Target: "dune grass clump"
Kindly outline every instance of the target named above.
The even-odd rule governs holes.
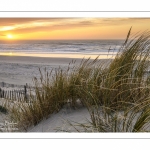
[[[66,87],[67,81],[65,83],[66,77],[66,75],[64,75],[61,69],[57,69],[59,70],[55,70],[55,75],[53,76],[51,75],[52,71],[49,74],[45,69],[45,77],[39,69],[41,76],[39,81],[35,76],[34,81],[34,86],[35,86],[34,90],[34,94],[32,93],[30,93],[30,103],[19,103],[11,109],[11,116],[12,120],[15,120],[15,122],[18,122],[18,127],[26,130],[28,128],[27,127],[38,124],[39,122],[45,118],[48,118],[50,114],[53,114],[54,112],[58,112],[67,101],[67,91]]]
[[[150,42],[149,38],[150,36],[148,31],[144,33],[138,37],[138,36],[134,39],[132,39],[128,42],[127,42],[129,37],[130,31],[128,35],[126,41],[111,64],[109,66],[107,79],[105,81],[105,87],[116,90],[116,93],[111,92],[109,90],[105,93],[108,98],[104,101],[107,103],[111,103],[115,105],[115,108],[118,103],[118,101],[122,100],[128,102],[135,103],[139,101],[143,101],[143,98],[147,97],[149,94],[148,86],[149,84],[149,74],[145,74],[148,70],[149,65],[150,47]],[[110,101],[111,96],[112,97],[112,101]],[[115,95],[111,95],[114,94],[115,93]]]
[[[90,115],[90,120],[86,120],[88,121],[84,123],[80,123],[72,121],[68,121],[68,123],[74,132],[76,131],[77,132],[150,132],[150,108],[147,104],[139,103],[140,104],[130,107],[125,107],[127,108],[122,110],[124,111],[113,110],[108,107],[100,106],[95,105],[95,106],[88,105],[87,107]],[[69,130],[65,132],[71,132]],[[149,99],[148,102],[149,104]]]
[[[69,65],[67,70],[62,69],[60,68],[55,70],[47,71],[45,69],[45,75],[40,71],[41,76],[40,80],[34,78],[35,91],[35,95],[31,94],[30,97],[33,103],[22,103],[15,107],[11,110],[11,114],[12,119],[18,122],[19,127],[24,127],[26,130],[30,125],[35,125],[45,118],[49,117],[50,114],[58,112],[64,105],[69,103],[72,108],[77,107],[79,101],[84,106],[88,108],[91,118],[91,124],[94,130],[92,131],[103,132],[134,132],[147,131],[143,126],[148,126],[150,107],[149,109],[150,99],[150,76],[148,72],[150,51],[150,32],[145,32],[134,37],[130,39],[130,30],[126,39],[115,58],[107,64],[103,61],[99,60],[98,57],[94,60],[88,59],[83,59],[81,63],[77,66],[74,61]],[[123,117],[120,121],[120,114]],[[131,123],[134,119],[135,123]],[[99,114],[99,109],[102,111]]]

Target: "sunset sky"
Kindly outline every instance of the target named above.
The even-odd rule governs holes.
[[[64,40],[69,39],[123,39],[125,38],[130,27],[132,26],[132,33],[137,33],[135,32],[141,31],[150,30],[150,19],[148,18],[0,18],[0,40],[38,40],[42,39],[42,40],[46,39],[47,40],[55,40],[60,39]]]

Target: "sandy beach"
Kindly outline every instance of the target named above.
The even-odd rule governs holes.
[[[39,77],[39,67],[41,70],[45,68],[48,70],[46,71],[56,68],[60,67],[59,66],[63,68],[67,68],[68,64],[74,59],[68,58],[58,58],[38,57],[17,56],[16,56],[0,56],[0,82],[6,82],[6,83],[19,85],[32,84],[33,77]],[[76,59],[76,62],[78,63],[82,60],[80,59]]]
[[[39,67],[42,71],[45,67],[47,70],[47,71],[53,69],[61,67],[62,68],[66,70],[70,62],[72,62],[72,60],[76,61],[76,65],[80,63],[82,59],[80,58],[68,58],[50,57],[38,57],[20,56],[0,56],[0,82],[5,82],[10,84],[23,85],[27,84],[31,85],[33,80],[33,77],[39,77]],[[104,61],[108,61],[105,59],[101,60]]]

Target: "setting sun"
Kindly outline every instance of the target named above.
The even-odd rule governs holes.
[[[13,37],[10,33],[9,35],[8,33],[7,38],[12,39]]]

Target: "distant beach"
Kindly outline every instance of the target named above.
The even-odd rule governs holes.
[[[53,69],[61,67],[65,69],[67,69],[68,66],[71,61],[72,63],[72,60],[76,61],[76,65],[80,63],[82,59],[80,58],[76,58],[50,57],[38,57],[20,56],[0,56],[0,82],[5,82],[11,84],[25,85],[26,83],[30,85],[32,84],[33,78],[34,77],[39,77],[39,68],[43,71],[45,67],[47,70],[47,71]],[[107,59],[102,59],[103,61],[107,61]],[[95,57],[96,59],[96,56]]]

